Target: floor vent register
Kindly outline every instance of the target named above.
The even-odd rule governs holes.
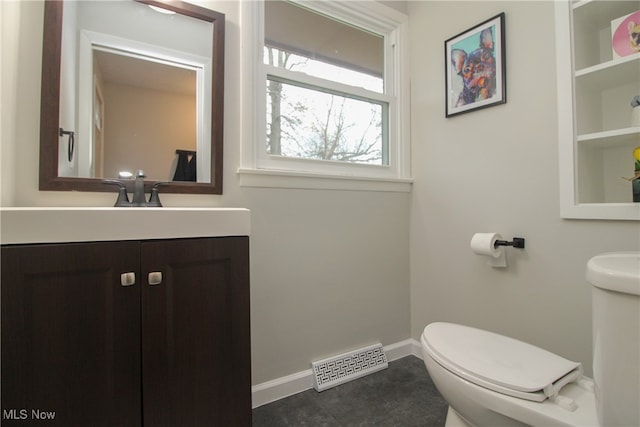
[[[318,391],[322,391],[378,371],[388,367],[388,362],[382,344],[376,344],[346,353],[313,362],[312,365],[314,388]]]

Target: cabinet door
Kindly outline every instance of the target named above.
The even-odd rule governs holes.
[[[142,243],[142,270],[144,283],[142,291],[143,417],[145,425],[150,427],[171,426],[251,426],[251,420],[248,237],[185,239],[170,241],[151,241]],[[157,273],[150,281],[148,273]]]
[[[121,286],[121,273],[139,270],[139,243],[119,242],[51,245],[7,246],[1,248],[1,325],[2,425],[32,425],[43,421],[46,425],[73,426],[137,426],[141,424],[139,323],[140,311],[140,285]]]

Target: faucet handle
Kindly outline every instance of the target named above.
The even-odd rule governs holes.
[[[103,180],[102,183],[111,185],[115,185],[119,186],[118,197],[114,206],[115,207],[130,207],[131,204],[128,198],[126,187],[123,183],[117,180]]]
[[[159,192],[158,187],[162,185],[169,183],[167,182],[156,182],[152,187],[151,192],[148,203],[147,202],[147,207],[162,207],[162,205],[159,198]]]

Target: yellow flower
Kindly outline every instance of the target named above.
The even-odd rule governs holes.
[[[633,150],[633,157],[638,161],[640,161],[640,145]]]

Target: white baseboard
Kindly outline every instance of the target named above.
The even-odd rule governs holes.
[[[276,379],[252,386],[252,407],[255,408],[301,392],[313,388],[312,369],[307,370]]]
[[[313,373],[311,369],[303,371],[252,386],[252,407],[255,408],[307,390],[313,388]],[[411,355],[422,358],[420,343],[414,339],[407,339],[396,343],[384,346],[385,353],[389,362]]]

